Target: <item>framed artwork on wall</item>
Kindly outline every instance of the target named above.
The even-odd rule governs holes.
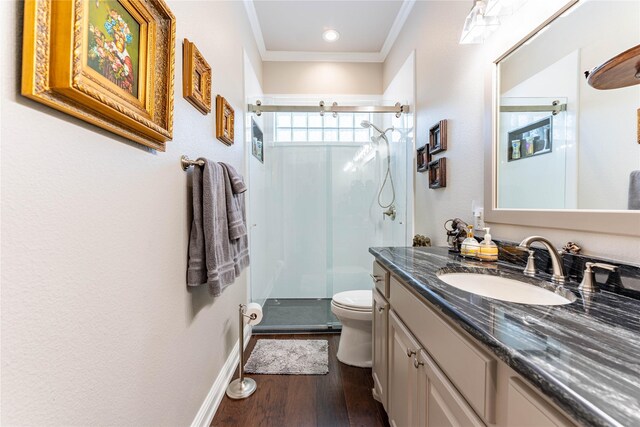
[[[232,145],[234,142],[234,110],[224,97],[217,95],[216,100],[216,137],[221,141],[227,145]]]
[[[205,115],[211,112],[211,81],[212,75],[211,68],[200,52],[194,44],[185,38],[183,44],[183,96],[198,110]]]
[[[252,127],[251,125],[252,139],[252,155],[257,158],[260,162],[264,163],[264,143],[263,132],[255,121],[253,117],[251,119]]]
[[[430,128],[429,133],[429,151],[430,155],[432,155],[447,150],[447,120],[440,120],[437,124]]]
[[[175,41],[175,18],[163,0],[136,1],[132,0],[25,0],[22,81],[21,93],[27,97],[156,150],[164,151],[166,142],[172,138]]]
[[[446,187],[446,156],[437,160],[432,161],[428,166],[429,172],[429,188],[432,189],[442,188]]]
[[[428,166],[431,160],[429,153],[429,146],[425,144],[425,146],[418,148],[416,153],[417,167],[417,172],[425,172],[428,170]]]

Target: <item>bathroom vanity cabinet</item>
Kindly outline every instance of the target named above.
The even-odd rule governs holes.
[[[548,399],[528,384],[526,380],[497,358],[464,331],[449,321],[431,304],[413,291],[411,287],[389,272],[379,262],[374,262],[373,273],[375,284],[373,303],[373,396],[384,405],[391,425],[396,427],[411,426],[574,426],[573,422],[567,417]]]

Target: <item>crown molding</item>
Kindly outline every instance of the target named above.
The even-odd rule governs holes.
[[[403,27],[412,9],[415,4],[416,0],[404,0],[402,5],[394,21],[381,50],[380,55],[382,56],[384,61],[393,46]]]
[[[263,60],[267,51],[257,13],[254,5],[253,0],[244,0],[244,4],[248,19],[260,54]]]
[[[260,54],[263,61],[268,62],[359,62],[383,63],[400,33],[416,1],[417,0],[404,0],[389,31],[381,50],[378,52],[324,52],[302,51],[275,51],[267,50],[262,31],[254,4],[254,0],[244,0],[245,8],[252,31]]]
[[[379,63],[384,62],[384,57],[378,52],[318,52],[296,51],[266,51],[262,58],[266,62],[271,61],[294,62],[370,62]]]

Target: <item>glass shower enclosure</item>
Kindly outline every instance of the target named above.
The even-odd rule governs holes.
[[[263,305],[264,316],[261,324],[254,328],[254,332],[325,331],[341,327],[330,309],[331,298],[336,293],[349,290],[372,289],[370,273],[373,257],[367,252],[370,246],[405,246],[408,240],[407,215],[407,170],[413,150],[411,116],[375,113],[341,113],[337,115],[300,112],[265,112],[260,116],[252,115],[252,149],[249,155],[249,212],[251,263],[250,284],[251,300]],[[361,127],[362,121],[368,121],[383,129],[394,126],[397,130],[387,132],[390,151],[375,129]],[[386,155],[390,156],[390,175],[381,191],[387,168]],[[395,218],[383,214],[391,203],[395,208]],[[261,134],[264,141],[253,139]],[[262,154],[255,148],[261,144]]]

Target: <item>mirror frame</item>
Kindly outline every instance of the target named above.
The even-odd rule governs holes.
[[[544,28],[577,4],[581,0],[571,0],[559,10],[501,55],[492,63],[486,87],[490,88],[491,95],[486,97],[491,106],[485,109],[485,117],[490,112],[491,116],[485,118],[485,122],[490,122],[489,133],[485,131],[484,188],[484,204],[485,220],[490,223],[572,230],[610,234],[615,234],[633,236],[640,236],[640,211],[606,210],[583,210],[575,209],[561,210],[539,209],[519,209],[497,208],[497,165],[498,125],[499,115],[498,111],[499,89],[499,63]]]

